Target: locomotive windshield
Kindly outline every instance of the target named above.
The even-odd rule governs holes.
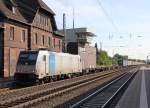
[[[38,52],[36,51],[30,51],[26,52],[20,52],[18,63],[18,65],[35,65],[36,63],[37,58],[38,54]]]

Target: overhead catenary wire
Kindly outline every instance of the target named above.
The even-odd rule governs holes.
[[[111,40],[117,36],[114,34],[121,35],[117,38],[121,39],[125,39],[123,38],[127,37],[131,40],[133,37],[134,36],[130,33],[121,33],[119,30],[118,26],[115,22],[111,17],[105,8],[102,2],[100,1],[102,0],[96,0],[97,5],[100,7],[103,13],[107,19],[108,22],[109,20],[109,22],[112,26],[114,30],[113,32],[109,32],[109,34],[108,39]],[[68,15],[66,12],[66,16],[70,17],[70,14],[71,14],[73,18],[73,21],[71,22],[73,22],[71,26],[72,26],[72,30],[75,26],[75,20],[74,22],[75,18],[73,17],[75,17],[74,13],[75,15],[75,11],[74,8],[71,4],[70,2],[71,7],[70,5],[70,10],[74,11],[73,12]],[[120,34],[125,34],[129,36],[123,36]],[[58,24],[62,26],[64,24],[60,24],[60,23]],[[69,3],[66,4],[69,5]]]
[[[115,31],[115,32],[120,34],[118,27],[117,27],[115,22],[113,20],[109,15],[105,8],[103,6],[101,0],[96,0],[98,4],[107,18],[110,23],[111,23]],[[132,39],[133,35],[131,33],[127,33],[125,34],[129,34],[130,41]],[[113,37],[114,36],[111,37],[110,33],[109,35],[109,39],[110,41]],[[124,37],[120,36],[120,39]]]
[[[109,15],[103,6],[100,0],[97,0],[97,2],[100,7],[107,18],[110,23],[111,23],[114,28],[115,31],[118,32],[119,32],[119,30],[113,20]]]

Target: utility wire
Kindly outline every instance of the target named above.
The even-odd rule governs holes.
[[[98,4],[101,8],[103,12],[107,18],[114,28],[116,32],[120,32],[119,31],[117,27],[114,22],[105,9],[102,4],[100,0],[97,0]]]

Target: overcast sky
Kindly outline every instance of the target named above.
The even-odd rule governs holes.
[[[101,1],[101,5],[100,7],[99,0],[43,0],[55,13],[56,15],[56,19],[57,25],[59,29],[62,29],[63,25],[62,24],[63,20],[62,19],[63,13],[67,13],[67,28],[72,28],[72,17],[73,17],[72,13],[73,7],[75,11],[75,27],[87,27],[91,28],[93,32],[98,36],[93,39],[93,46],[96,41],[100,47],[100,42],[102,42],[103,48],[104,50],[108,51],[109,55],[111,55],[111,56],[116,53],[127,55],[131,58],[136,58],[145,59],[147,55],[150,55],[150,0],[100,0]]]

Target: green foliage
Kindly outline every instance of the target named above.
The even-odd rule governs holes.
[[[114,55],[114,57],[110,57],[107,53],[106,51],[101,50],[99,51],[97,47],[97,42],[95,45],[97,57],[96,56],[97,64],[97,65],[102,66],[108,66],[117,65],[118,61],[121,60],[127,60],[128,58],[128,56],[124,56],[117,54]]]
[[[115,54],[113,58],[114,58],[114,64],[117,64],[118,61],[123,60],[128,60],[128,56],[118,55],[120,54]]]
[[[113,62],[113,59],[110,57],[108,55],[106,51],[98,51],[97,56],[97,63],[98,65],[107,66],[111,66]]]

